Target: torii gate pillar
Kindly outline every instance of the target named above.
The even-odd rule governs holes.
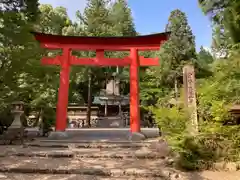
[[[65,48],[64,50],[63,48],[63,55],[60,61],[61,61],[61,63],[60,80],[58,94],[58,99],[57,106],[55,130],[58,131],[65,131],[67,123],[67,116],[68,102],[69,88],[69,84],[70,66],[70,54],[71,52],[69,48]]]
[[[130,65],[130,124],[131,132],[140,132],[140,115],[139,96],[139,58],[137,49],[133,48],[130,51],[131,62]]]

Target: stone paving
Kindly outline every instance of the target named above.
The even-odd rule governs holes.
[[[0,180],[27,180],[31,179],[38,180],[121,180],[125,179],[134,180],[213,180],[240,180],[240,171],[224,172],[213,171],[195,172],[180,172],[168,166],[168,159],[162,157],[162,145],[160,151],[153,148],[149,145],[157,140],[149,140],[144,142],[94,142],[90,143],[84,142],[75,144],[73,143],[68,144],[64,143],[64,146],[56,147],[59,143],[41,143],[38,141],[31,143],[39,146],[0,146]]]
[[[156,152],[149,150],[149,148],[144,147],[140,148],[136,147],[128,148],[117,148],[119,147],[113,148],[72,148],[72,149],[54,148],[49,149],[43,148],[32,147],[22,148],[18,148],[6,147],[2,149],[0,153],[0,157],[11,156],[15,156],[36,157],[51,157],[55,158],[60,157],[67,157],[72,158],[70,157],[83,158],[126,158],[151,159],[162,158],[158,152]]]
[[[74,174],[77,176],[81,175],[87,178],[89,177],[85,175],[90,175],[92,180],[94,178],[101,179],[108,178],[121,179],[126,176],[124,179],[129,179],[133,176],[135,177],[131,179],[147,178],[148,179],[162,179],[165,175],[168,176],[168,171],[162,172],[159,168],[164,166],[164,158],[158,157],[158,153],[152,151],[149,147],[148,143],[140,145],[142,143],[120,142],[115,143],[113,142],[101,142],[96,144],[107,145],[107,149],[102,146],[92,147],[88,145],[84,148],[80,147],[80,149],[77,144],[68,144],[67,148],[55,148],[48,145],[48,148],[40,146],[0,146],[0,172],[5,173],[9,172],[16,173],[41,173],[49,176],[52,174],[59,174],[59,179],[61,174]],[[122,145],[127,145],[131,144],[131,146],[122,148]],[[95,178],[94,176],[101,176]],[[70,178],[74,178],[73,176],[69,177]],[[86,142],[84,142],[85,146]]]
[[[35,175],[31,174],[5,173],[0,173],[0,180],[28,180],[32,179],[37,180],[162,180],[159,178],[153,178],[147,177],[149,178],[139,178],[127,176],[119,177],[103,177],[87,175],[78,175],[74,174],[68,175],[69,174],[59,175],[39,174]],[[182,180],[239,180],[240,178],[240,172],[223,172],[203,171],[205,172],[197,173],[187,173],[179,178],[177,179]]]
[[[28,180],[32,179],[37,180],[146,180],[146,178],[141,178],[131,177],[110,177],[102,177],[83,175],[78,175],[74,174],[70,175],[39,175],[19,174],[10,174],[4,173],[6,174],[0,174],[0,180]],[[156,178],[147,178],[149,180],[160,180],[162,179]]]

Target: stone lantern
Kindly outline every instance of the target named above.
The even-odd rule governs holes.
[[[11,112],[14,116],[14,119],[10,127],[8,128],[18,128],[22,127],[21,116],[24,112],[24,102],[20,101],[16,102],[14,102],[10,105],[12,105],[11,108],[12,109]]]

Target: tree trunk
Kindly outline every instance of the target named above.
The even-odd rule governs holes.
[[[42,107],[38,113],[37,119],[35,123],[34,122],[34,127],[37,127],[35,126],[40,127],[41,127],[42,123],[42,116],[43,112]]]
[[[176,77],[174,80],[175,96],[175,98],[177,105],[178,103],[178,83]]]
[[[88,81],[88,98],[87,111],[87,115],[86,120],[88,128],[89,127],[91,127],[91,113],[92,97],[92,77],[91,70],[89,70]]]

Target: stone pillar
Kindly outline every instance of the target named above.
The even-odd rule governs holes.
[[[107,113],[108,104],[106,99],[105,101],[104,112],[104,116],[107,116],[108,112]]]
[[[190,126],[187,128],[189,128],[189,132],[194,135],[195,134],[198,132],[198,124],[197,109],[196,96],[195,79],[195,75],[194,66],[190,65],[186,65],[183,69],[183,73],[184,89],[184,96],[185,106],[189,113],[191,122]]]

